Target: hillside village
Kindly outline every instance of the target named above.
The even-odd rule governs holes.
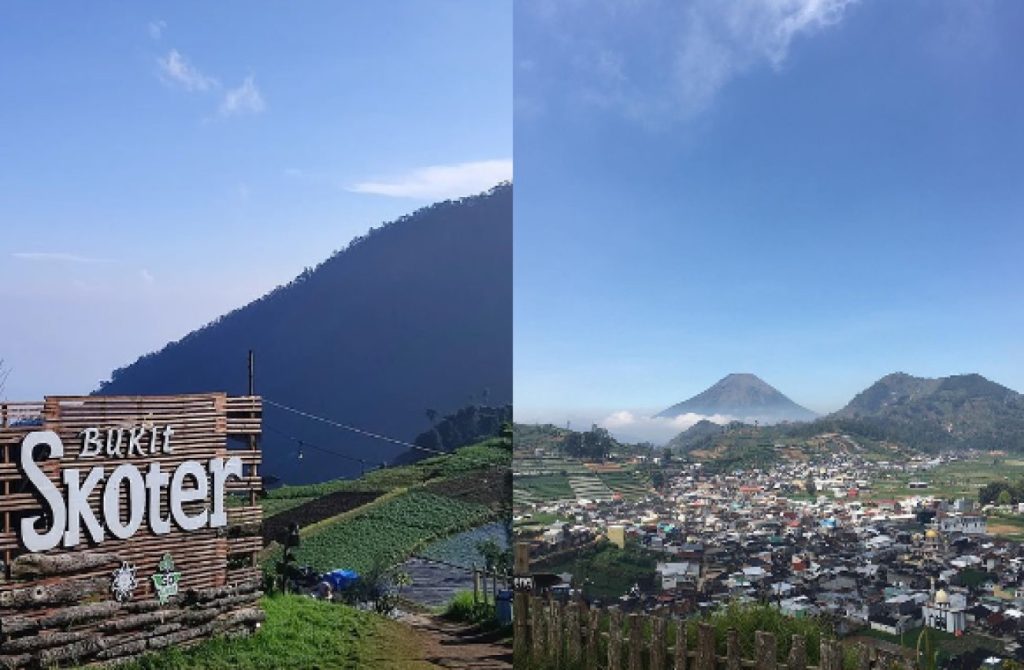
[[[714,473],[693,462],[678,466],[662,488],[626,494],[593,483],[596,473],[574,475],[571,498],[540,500],[516,486],[515,515],[519,537],[530,542],[532,563],[538,575],[553,566],[575,565],[562,559],[615,547],[651,558],[652,572],[613,597],[597,595],[585,568],[549,575],[553,593],[578,597],[628,610],[690,615],[736,600],[766,602],[793,616],[823,615],[833,622],[838,633],[898,650],[897,641],[912,647],[925,627],[968,667],[977,667],[988,658],[1024,659],[1024,545],[989,533],[989,520],[1001,525],[1023,511],[1019,506],[979,506],[972,497],[948,499],[932,490],[931,476],[943,468],[962,466],[981,455],[917,457],[901,462],[868,461],[853,453],[836,453],[810,462],[788,462],[767,468]],[[537,475],[546,459],[536,452],[529,458],[516,458],[517,479]]]

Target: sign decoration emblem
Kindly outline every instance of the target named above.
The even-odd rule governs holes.
[[[176,571],[174,563],[170,553],[165,553],[162,558],[158,566],[158,571],[152,577],[158,600],[161,605],[166,604],[170,597],[178,594],[179,585],[181,573]]]
[[[135,566],[128,562],[123,562],[120,568],[114,571],[111,588],[115,598],[119,602],[124,602],[131,598],[135,589],[138,584],[136,577],[136,570]]]

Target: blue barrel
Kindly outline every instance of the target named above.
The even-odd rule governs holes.
[[[496,616],[499,623],[503,625],[511,624],[513,619],[513,591],[507,589],[498,591],[496,599]]]

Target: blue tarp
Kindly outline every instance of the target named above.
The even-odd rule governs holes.
[[[338,569],[324,574],[321,580],[329,583],[334,591],[342,590],[346,588],[358,579],[359,575],[355,571],[342,569]]]

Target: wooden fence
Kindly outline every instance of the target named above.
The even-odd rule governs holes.
[[[262,409],[260,397],[229,397],[219,394],[148,397],[48,397],[43,404],[0,404],[0,669],[110,662],[170,646],[184,646],[218,633],[234,635],[251,632],[265,616],[257,603],[263,586],[256,556],[261,547],[262,512],[256,497],[261,488],[259,441]],[[27,485],[18,463],[23,438],[34,431],[53,430],[65,444],[65,459],[70,465],[80,457],[82,431],[89,426],[127,426],[136,424],[175,425],[173,452],[147,454],[146,462],[172,469],[187,460],[240,457],[244,476],[228,480],[225,488],[232,500],[227,509],[227,526],[187,532],[175,525],[164,535],[142,528],[127,540],[106,536],[102,543],[29,553],[18,539],[19,520],[28,514],[40,515],[40,501]],[[163,602],[158,599],[153,577],[161,568],[163,556],[170,555],[180,578],[180,592]],[[136,569],[136,585],[130,597],[119,603],[112,595],[112,571],[127,563]],[[63,490],[60,463],[49,459],[40,467],[56,488]],[[131,459],[98,455],[84,462],[110,469]],[[103,502],[98,486],[88,498],[88,506],[99,516]],[[183,504],[190,515],[203,508],[203,500]],[[169,517],[168,502],[160,501],[160,516]]]
[[[732,628],[726,632],[723,655],[714,627],[707,623],[697,623],[695,648],[688,648],[686,620],[656,615],[625,614],[619,609],[591,609],[578,602],[563,603],[517,592],[514,607],[514,640],[516,667],[540,669],[559,668],[598,670],[784,670],[860,670],[897,667],[904,664],[899,657],[879,653],[863,644],[846,651],[838,640],[821,640],[818,665],[809,665],[807,641],[803,636],[793,634],[788,655],[780,660],[778,656],[779,642],[772,633],[759,631],[754,634],[753,658],[742,658],[739,632]]]

